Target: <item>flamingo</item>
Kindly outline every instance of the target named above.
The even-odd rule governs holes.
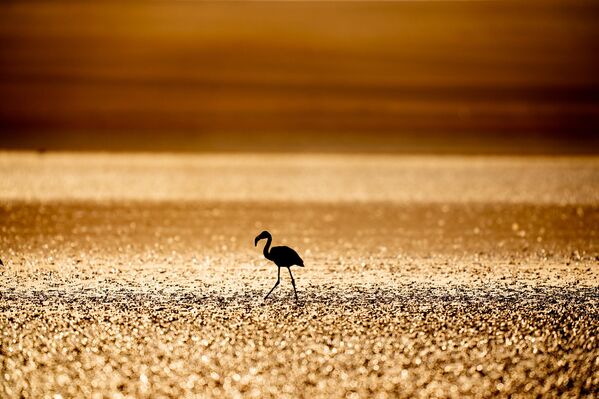
[[[291,266],[296,265],[301,267],[305,267],[303,261],[296,251],[286,246],[278,246],[270,248],[272,240],[272,236],[268,231],[264,231],[255,238],[255,247],[259,241],[263,239],[267,239],[266,245],[264,246],[263,253],[265,258],[275,263],[278,268],[278,276],[277,281],[273,287],[268,293],[264,299],[266,300],[272,292],[280,283],[280,273],[281,267],[287,267],[290,274],[295,296],[296,302],[298,298],[294,279],[290,269]]]

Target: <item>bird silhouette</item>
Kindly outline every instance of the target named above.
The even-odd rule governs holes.
[[[270,248],[272,240],[272,236],[268,231],[264,231],[255,238],[255,247],[259,241],[263,239],[267,239],[266,245],[264,246],[263,253],[265,258],[275,263],[278,268],[278,276],[277,281],[273,287],[264,298],[266,300],[272,292],[280,283],[280,273],[281,267],[287,267],[290,274],[296,300],[297,302],[298,298],[295,283],[290,267],[294,265],[304,267],[304,262],[294,249],[284,246],[278,246]]]

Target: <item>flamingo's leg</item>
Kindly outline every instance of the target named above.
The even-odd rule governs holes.
[[[268,297],[277,286],[279,285],[280,281],[280,269],[278,266],[278,277],[277,281],[273,287],[268,293],[264,299],[266,300]]]
[[[295,282],[293,276],[291,272],[290,268],[289,266],[288,270],[291,277],[292,284],[294,291],[296,301],[298,301],[298,298],[296,288]]]

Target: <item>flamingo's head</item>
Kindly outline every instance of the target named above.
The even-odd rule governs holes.
[[[258,241],[262,240],[263,239],[271,238],[272,237],[270,233],[268,231],[264,231],[257,236],[256,235],[255,242],[255,246],[257,246]]]

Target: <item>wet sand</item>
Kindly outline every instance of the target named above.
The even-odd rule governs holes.
[[[0,153],[0,258],[6,263],[0,274],[0,387],[3,397],[451,397],[539,396],[594,397],[599,389],[599,250],[597,236],[599,221],[599,165],[596,158],[523,158],[225,155],[200,156]],[[266,302],[263,297],[276,281],[276,270],[253,245],[253,237],[266,228],[273,233],[274,245],[290,245],[302,255],[306,268],[293,268],[300,300],[295,303],[288,274]]]

